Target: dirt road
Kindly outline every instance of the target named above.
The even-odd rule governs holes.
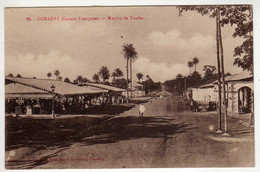
[[[116,117],[106,121],[95,127],[92,136],[83,138],[66,147],[42,152],[35,152],[34,157],[41,157],[45,156],[44,162],[31,167],[36,169],[55,168],[128,168],[177,167],[241,167],[254,166],[254,146],[253,133],[250,128],[246,128],[239,124],[237,119],[230,119],[230,129],[233,130],[233,136],[226,139],[214,135],[210,129],[217,126],[217,118],[216,113],[193,113],[188,111],[184,112],[175,112],[170,109],[176,105],[179,100],[166,98],[154,100],[145,104],[146,110],[145,114],[142,118],[138,116],[138,106]],[[242,130],[251,131],[246,134],[240,135]]]

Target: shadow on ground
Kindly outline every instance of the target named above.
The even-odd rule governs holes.
[[[106,105],[104,104],[100,106],[93,106],[86,109],[85,112],[87,114],[102,114],[117,115],[124,112],[129,110],[135,106],[132,104],[128,104],[112,105],[108,104]]]
[[[162,138],[166,140],[175,134],[184,132],[190,129],[192,129],[188,123],[177,123],[173,118],[165,117],[137,117],[130,116],[128,117],[119,117],[106,120],[98,118],[92,118],[82,117],[59,119],[29,119],[23,118],[19,119],[10,118],[6,118],[6,151],[23,147],[35,148],[38,150],[50,150],[49,154],[42,156],[38,159],[19,161],[7,162],[6,167],[10,169],[21,168],[33,168],[39,165],[47,163],[49,158],[54,157],[58,152],[69,148],[72,143],[77,143],[78,146],[87,146],[95,144],[106,144],[126,140],[142,138]],[[51,151],[55,147],[56,151]]]

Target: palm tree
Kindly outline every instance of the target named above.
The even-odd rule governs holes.
[[[191,68],[193,67],[194,63],[191,61],[189,61],[188,64],[187,64],[190,69],[190,76],[191,74]]]
[[[50,72],[48,72],[47,75],[48,79],[49,77],[49,80],[52,75],[52,73]]]
[[[128,84],[128,78],[129,80],[128,73],[128,64],[130,61],[130,72],[131,88],[131,98],[132,96],[132,62],[133,62],[137,59],[138,55],[138,54],[135,49],[132,43],[128,43],[130,44],[124,44],[123,47],[123,51],[122,51],[124,55],[124,57],[127,61],[127,86]],[[128,92],[127,93],[128,95]]]
[[[117,79],[118,79],[124,76],[123,73],[123,72],[120,68],[116,68],[115,71],[115,72],[117,75]]]
[[[60,74],[60,71],[58,70],[57,69],[54,73],[54,75],[56,76],[56,80]]]
[[[195,67],[195,72],[196,70],[196,66],[199,62],[199,59],[196,57],[194,57],[192,63],[193,61],[193,63]]]
[[[144,78],[143,77],[144,75],[140,72],[136,74],[137,79],[138,78],[140,84],[140,80]]]
[[[116,68],[112,74],[112,76],[115,80],[115,78],[118,79],[124,76],[122,70],[120,68]]]
[[[108,67],[104,66],[102,66],[99,71],[98,74],[103,80],[103,83],[105,83],[105,81],[109,79],[110,75],[110,71],[109,71]]]
[[[114,71],[111,76],[114,78],[112,79],[118,78],[118,76],[116,72]]]
[[[99,75],[98,74],[94,74],[92,78],[93,81],[97,83],[99,82]]]

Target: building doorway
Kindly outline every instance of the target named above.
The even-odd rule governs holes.
[[[252,96],[252,92],[251,88],[247,87],[243,87],[238,90],[238,112],[241,113],[250,113],[252,112],[251,108],[252,110],[252,102],[253,104]]]

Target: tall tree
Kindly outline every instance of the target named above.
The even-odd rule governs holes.
[[[138,79],[138,80],[140,84],[140,80],[144,78],[143,77],[144,75],[140,72],[136,74],[136,76]]]
[[[98,74],[94,74],[92,78],[93,82],[99,83],[97,82],[101,81],[99,79],[99,75]]]
[[[191,74],[191,69],[193,66],[194,65],[192,61],[189,61],[188,64],[187,64],[190,69],[190,76]]]
[[[124,44],[123,47],[123,51],[122,51],[124,55],[124,57],[127,61],[127,82],[129,78],[128,73],[128,64],[130,61],[130,72],[131,88],[131,98],[132,96],[132,81],[133,83],[132,76],[132,62],[133,62],[137,59],[138,55],[137,50],[136,52],[135,48],[132,43],[128,43],[130,44]]]
[[[52,75],[52,73],[50,72],[48,72],[47,75],[48,79],[49,77],[49,80]]]
[[[237,46],[234,50],[234,57],[238,57],[234,60],[234,65],[238,65],[237,66],[242,68],[245,70],[251,71],[252,74],[253,72],[253,34],[252,36],[253,28],[253,10],[252,5],[213,5],[209,6],[203,5],[199,5],[201,6],[178,6],[179,12],[180,17],[184,11],[195,11],[201,14],[202,15],[209,15],[209,17],[214,18],[217,16],[217,8],[220,12],[221,18],[219,22],[222,27],[229,24],[232,26],[235,26],[235,30],[232,36],[235,38],[236,37],[240,37],[244,38],[244,42],[239,46]]]
[[[56,76],[56,80],[60,74],[60,71],[59,70],[55,70],[54,75]]]
[[[199,62],[199,59],[196,57],[194,57],[192,61],[192,63],[193,63],[195,67],[195,72],[196,70],[196,66]]]
[[[108,68],[109,67],[103,66],[102,66],[99,71],[98,73],[101,78],[103,79],[103,83],[107,82],[105,81],[108,80],[110,76],[110,72]]]

